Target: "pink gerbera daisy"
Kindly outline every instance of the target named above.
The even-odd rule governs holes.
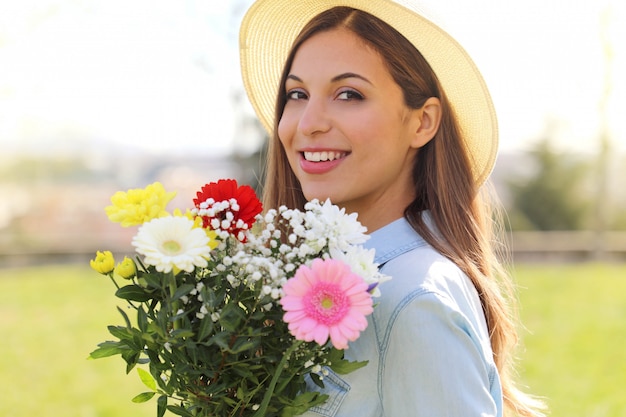
[[[330,339],[333,346],[339,349],[347,349],[349,341],[354,341],[367,326],[366,316],[373,311],[373,305],[371,297],[368,291],[368,286],[361,277],[353,273],[348,265],[335,259],[315,259],[309,267],[303,265],[297,271],[294,277],[288,280],[283,287],[284,295],[281,300],[281,305],[285,311],[284,319],[289,325],[289,330],[297,339],[309,342],[314,340],[320,345],[324,345]]]

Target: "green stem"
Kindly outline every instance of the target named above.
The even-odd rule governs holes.
[[[108,274],[109,277],[115,286],[119,291],[120,287],[116,281],[113,276],[113,275],[112,271],[110,274]]]
[[[252,417],[265,417],[266,412],[270,401],[274,393],[275,388],[279,378],[285,366],[291,355],[303,342],[298,340],[297,340],[286,351],[277,367],[276,371],[264,396],[260,407]]]
[[[175,295],[177,288],[176,278],[173,270],[168,274],[169,284],[169,294],[172,299],[171,303],[172,313],[173,318],[177,313],[179,305],[178,304],[178,300],[173,300],[173,296]],[[173,329],[175,330],[179,328],[180,324],[178,319],[173,320]]]

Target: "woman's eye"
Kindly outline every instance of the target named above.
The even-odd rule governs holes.
[[[353,90],[346,90],[342,92],[337,96],[337,99],[342,100],[362,100],[363,96],[359,93]]]
[[[296,100],[305,99],[307,98],[306,94],[302,91],[298,90],[293,90],[286,93],[287,100]]]

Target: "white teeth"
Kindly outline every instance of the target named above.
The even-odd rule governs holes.
[[[322,152],[304,152],[304,156],[307,161],[317,162],[324,161],[332,161],[336,159],[339,159],[345,156],[345,152],[324,151]]]

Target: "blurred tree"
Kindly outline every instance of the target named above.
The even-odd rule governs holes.
[[[586,162],[566,154],[555,152],[551,147],[548,139],[543,139],[529,154],[531,160],[534,165],[534,170],[528,177],[511,179],[507,181],[512,198],[512,206],[509,210],[511,229],[516,230],[578,230],[587,227],[592,206],[586,182],[590,168]]]
[[[84,159],[78,156],[61,156],[53,157],[24,155],[14,158],[0,166],[0,183],[12,183],[21,184],[44,183],[85,182],[99,179],[102,173],[93,171],[87,164]]]
[[[260,148],[259,148],[250,154],[242,155],[235,153],[232,157],[235,163],[237,163],[241,172],[241,182],[252,187],[258,196],[262,195],[263,186],[265,174],[265,162],[268,144],[269,139],[265,135],[265,138]]]
[[[607,230],[626,231],[626,188],[623,184],[626,173],[626,154],[622,153],[621,155],[615,155],[611,169],[608,174],[608,192],[611,197],[611,209],[607,221]]]
[[[614,221],[610,224],[610,228],[613,230],[620,231],[626,231],[626,208],[622,207],[621,208],[615,216]]]

